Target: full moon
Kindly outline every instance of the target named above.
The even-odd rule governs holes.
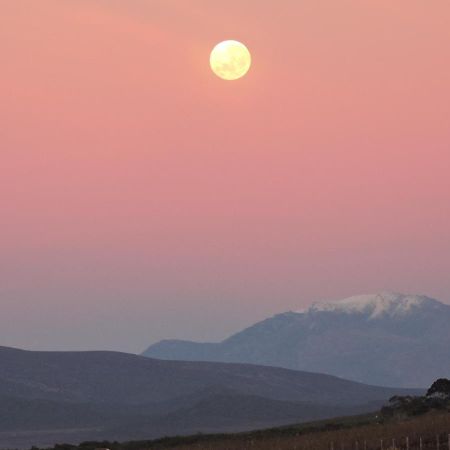
[[[250,68],[251,64],[251,56],[249,51],[245,45],[235,40],[228,40],[221,42],[214,47],[210,55],[210,65],[213,72],[219,77],[225,80],[235,80],[244,76]]]

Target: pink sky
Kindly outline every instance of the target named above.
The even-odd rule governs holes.
[[[156,340],[167,337],[215,340],[274,313],[300,308],[314,301],[383,290],[426,294],[450,303],[450,1],[409,0],[276,0],[1,0],[0,13],[0,344],[37,349],[113,349],[139,352]],[[207,63],[212,46],[224,39],[242,40],[252,52],[253,66],[247,77],[235,82],[224,82],[212,74]]]

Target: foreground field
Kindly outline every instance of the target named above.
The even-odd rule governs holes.
[[[450,416],[449,412],[426,414],[419,417],[401,420],[397,419],[386,422],[380,421],[376,414],[339,419],[245,433],[225,435],[198,435],[186,437],[178,437],[162,439],[154,441],[146,441],[122,443],[95,442],[86,443],[77,447],[67,446],[55,446],[56,450],[70,449],[91,450],[101,447],[106,447],[112,450],[174,449],[179,450],[297,450],[303,449],[314,450],[377,450],[400,449],[449,450]]]

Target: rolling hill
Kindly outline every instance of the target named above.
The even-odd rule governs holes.
[[[32,352],[2,347],[0,351],[0,447],[26,447],[32,445],[48,445],[62,441],[77,442],[88,439],[126,439],[147,438],[184,433],[244,430],[374,410],[395,394],[411,393],[405,390],[364,385],[327,375],[254,365],[222,363],[165,361],[117,352]]]

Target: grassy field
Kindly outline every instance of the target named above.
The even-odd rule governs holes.
[[[89,450],[101,447],[105,447],[115,450],[171,449],[182,450],[299,450],[303,449],[314,450],[366,450],[419,449],[422,438],[422,450],[449,450],[450,418],[450,413],[446,412],[430,413],[419,417],[381,421],[376,414],[343,418],[245,433],[222,435],[201,435],[167,438],[154,441],[121,443],[86,443],[77,448],[83,450]],[[75,447],[63,446],[55,447],[60,450]]]

